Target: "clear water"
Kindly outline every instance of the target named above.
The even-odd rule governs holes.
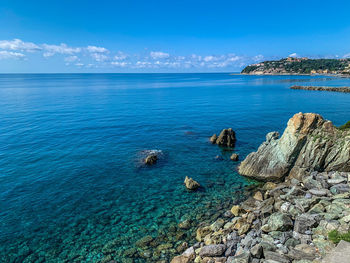
[[[264,139],[266,133],[273,130],[282,131],[288,119],[296,112],[317,112],[339,125],[350,119],[350,94],[312,91],[290,90],[290,85],[323,85],[340,86],[349,85],[349,79],[302,76],[246,76],[223,74],[91,74],[44,75],[0,75],[0,262],[105,262],[113,258],[119,262],[140,262],[167,259],[176,253],[176,247],[184,241],[192,242],[195,225],[200,221],[213,220],[241,197],[243,187],[251,183],[236,173],[236,163],[229,160],[230,153],[208,143],[208,137],[224,128],[231,127],[236,131],[238,140],[235,150],[242,158],[257,147]],[[169,243],[171,247],[166,251],[149,255],[143,250],[135,247],[135,241],[146,235],[152,235],[158,244]],[[144,150],[162,150],[162,158],[158,164],[152,167],[143,167],[140,162]],[[186,175],[194,178],[205,187],[203,191],[188,193],[182,184]],[[188,217],[193,220],[192,228],[187,231],[178,230],[177,224]],[[215,160],[216,155],[223,155],[223,160]]]

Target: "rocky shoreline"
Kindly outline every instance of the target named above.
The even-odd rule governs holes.
[[[329,122],[317,114],[306,114],[298,113],[290,121],[281,139],[276,132],[268,134],[267,139],[259,148],[257,152],[251,154],[241,163],[239,170],[241,174],[266,182],[255,190],[250,197],[238,205],[234,205],[230,210],[210,224],[200,224],[197,229],[196,236],[197,243],[187,249],[180,255],[173,258],[171,263],[203,262],[254,263],[307,263],[350,262],[348,258],[336,259],[338,251],[350,251],[350,243],[343,241],[335,248],[338,241],[331,238],[330,234],[339,235],[349,233],[350,213],[350,131],[340,131]]]
[[[350,218],[350,189],[349,185],[350,173],[340,172],[313,172],[304,176],[302,181],[295,179],[289,180],[279,183],[267,182],[245,201],[231,208],[230,217],[221,217],[210,225],[203,226],[198,228],[196,234],[197,243],[186,250],[183,254],[173,258],[172,263],[193,262],[226,262],[233,263],[284,262],[313,263],[322,262],[322,258],[336,246],[328,237],[329,232],[335,230],[341,233],[348,233]]]
[[[350,87],[335,87],[317,86],[293,86],[289,88],[291,89],[298,90],[305,90],[322,91],[339,92],[346,93],[350,93]]]

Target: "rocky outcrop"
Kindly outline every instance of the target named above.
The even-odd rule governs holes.
[[[305,172],[319,171],[317,172],[328,171],[350,171],[350,130],[338,130],[330,121],[323,119],[320,115],[312,113],[298,113],[291,118],[281,138],[277,132],[272,132],[267,134],[265,142],[259,147],[257,151],[249,154],[239,167],[239,173],[246,176],[265,181],[272,180],[280,180],[286,177],[300,179]]]
[[[218,146],[229,147],[234,147],[235,145],[236,139],[235,132],[231,129],[233,128],[228,128],[230,129],[225,129],[221,132],[216,141],[216,144],[220,145]]]
[[[200,186],[200,184],[196,181],[191,178],[190,178],[186,176],[184,182],[185,185],[188,190],[195,190],[199,188]]]
[[[223,129],[219,135],[218,137],[215,133],[210,139],[210,142],[214,144],[216,144],[223,147],[228,147],[232,148],[235,146],[236,138],[235,133],[232,128],[227,128],[229,129]]]

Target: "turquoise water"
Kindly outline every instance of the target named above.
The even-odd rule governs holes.
[[[193,232],[198,221],[212,221],[244,195],[243,188],[251,183],[237,174],[236,163],[229,160],[230,153],[208,143],[208,138],[222,129],[232,127],[237,133],[236,151],[243,158],[263,141],[266,133],[273,130],[282,131],[288,119],[296,112],[317,112],[339,125],[350,119],[350,94],[310,91],[289,90],[290,85],[323,85],[340,86],[349,85],[349,79],[315,76],[247,76],[220,74],[41,74],[35,75],[0,75],[0,262],[107,262],[112,259],[122,262],[143,262],[170,258],[182,242],[193,242]],[[149,234],[155,239],[154,247],[162,243],[170,244],[168,250],[157,253],[155,249],[146,251],[135,246],[135,241]],[[159,162],[153,167],[142,167],[141,160],[146,150],[161,150],[162,154]],[[186,192],[182,183],[186,175],[194,178],[204,186],[203,190],[193,193]],[[192,219],[191,230],[183,231],[176,226],[185,219]],[[224,156],[222,161],[214,158],[218,155]]]

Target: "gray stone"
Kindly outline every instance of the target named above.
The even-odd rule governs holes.
[[[337,177],[339,178],[332,179],[328,179],[327,182],[329,184],[334,185],[346,182],[347,180],[346,178],[342,177]]]
[[[195,256],[195,251],[193,247],[191,247],[187,249],[183,252],[182,256],[184,256],[190,258],[194,258]]]
[[[226,249],[226,246],[222,244],[217,244],[219,245],[209,245],[202,247],[199,253],[200,256],[207,256],[211,257],[215,256],[219,256],[223,255]]]
[[[294,225],[294,231],[298,232],[299,233],[305,234],[305,232],[315,226],[316,223],[315,216],[308,214],[303,214],[296,217]]]
[[[291,238],[287,239],[284,245],[288,248],[290,247],[294,247],[299,244],[300,244],[300,241],[294,238]]]
[[[268,251],[264,252],[264,256],[266,260],[273,260],[277,262],[284,263],[290,263],[290,260],[286,257],[276,252]]]
[[[225,262],[228,263],[249,263],[251,259],[251,256],[249,252],[244,251],[242,254],[236,256],[232,256],[228,257],[227,261]]]
[[[349,263],[350,261],[350,243],[342,240],[343,241],[340,241],[336,248],[333,249],[322,261],[322,263]]]
[[[290,217],[286,214],[284,213],[278,212],[271,215],[268,220],[268,231],[285,231],[291,229],[293,226],[293,222]]]
[[[297,249],[298,246],[301,246],[299,245],[294,248],[290,247],[287,256],[288,257],[293,260],[312,260],[316,258],[317,254],[313,251],[309,251],[301,249]]]
[[[325,189],[310,189],[309,192],[313,195],[319,196],[323,196],[327,195],[328,191]]]
[[[251,255],[255,258],[261,258],[263,250],[263,247],[259,244],[257,244],[250,249]]]
[[[350,190],[350,186],[347,184],[339,184],[332,186],[330,189],[331,193],[335,195],[335,194],[339,194],[349,192]]]

